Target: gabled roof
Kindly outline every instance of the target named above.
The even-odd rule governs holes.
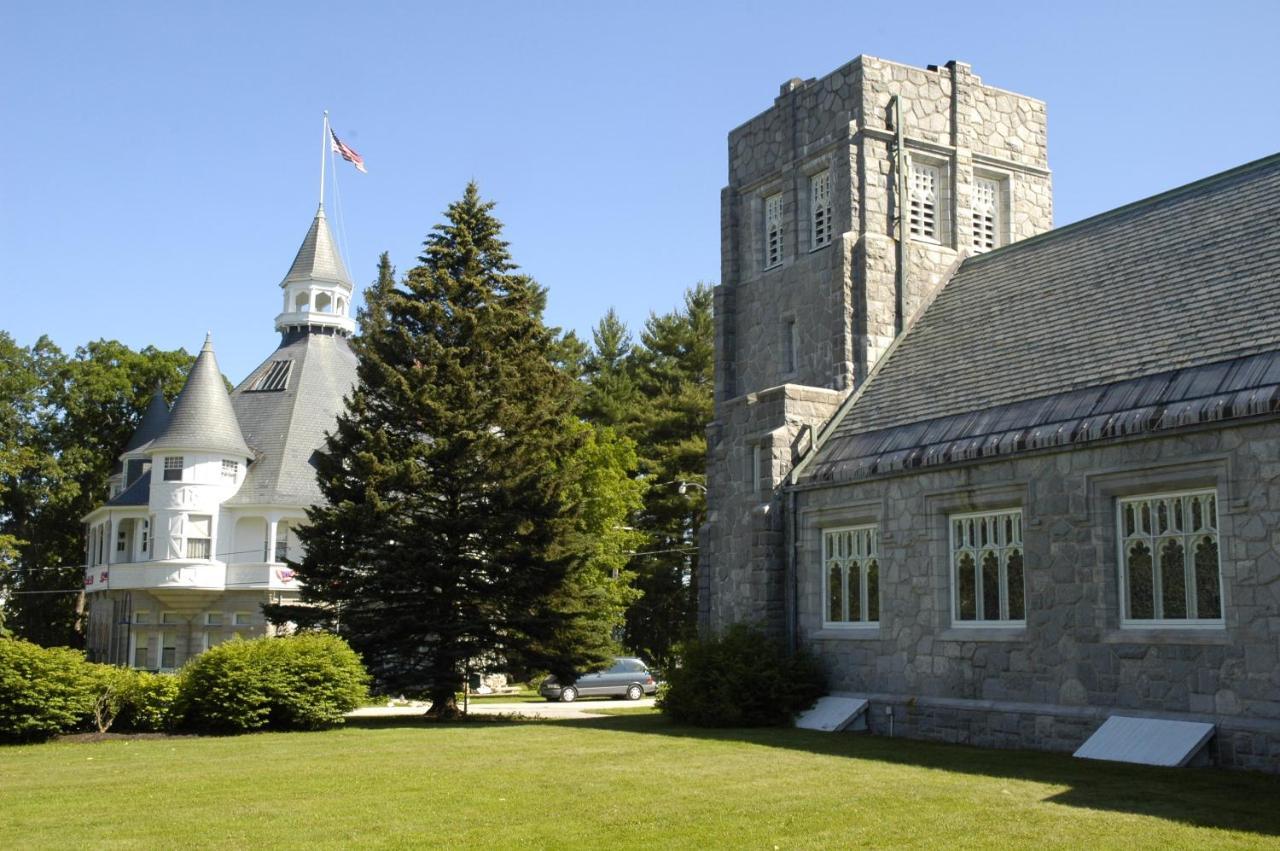
[[[251,453],[243,437],[214,354],[211,339],[207,337],[203,347],[189,373],[186,381],[169,414],[169,419],[163,431],[154,440],[149,448],[152,452],[171,449],[222,452],[235,456],[248,458]]]
[[[305,333],[289,337],[233,391],[231,401],[246,439],[258,454],[238,492],[225,504],[230,505],[275,505],[306,506],[322,501],[311,456],[324,445],[324,433],[336,429],[336,418],[343,409],[345,398],[356,382],[356,358],[344,335]]]
[[[164,397],[161,386],[158,384],[139,425],[130,438],[123,450],[122,455],[141,449],[163,432],[168,423],[170,414],[169,407]]]
[[[918,464],[929,455],[916,450],[1068,422],[1106,415],[1142,409],[1143,431],[1186,423],[1165,414],[1181,405],[1231,391],[1265,392],[1275,380],[1269,358],[1250,358],[1280,351],[1280,157],[1276,155],[966,261],[863,385],[838,412],[821,447],[802,472],[801,480],[830,480],[902,469],[903,460],[877,463],[880,454],[915,452]],[[1245,400],[1227,407],[1225,416],[1268,414],[1277,408]],[[1007,442],[1010,448],[1031,448],[1025,436]],[[1220,419],[1220,411],[1189,419]],[[940,450],[939,460],[960,460]]]
[[[318,210],[291,266],[281,285],[282,287],[294,282],[317,281],[345,284],[348,288],[353,286],[328,226],[322,205]]]

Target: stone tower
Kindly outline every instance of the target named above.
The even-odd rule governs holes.
[[[715,418],[708,428],[708,517],[701,539],[700,619],[703,629],[749,620],[782,631],[789,591],[784,479],[820,430],[964,257],[1043,232],[1052,225],[1051,182],[1047,162],[1045,106],[1043,102],[983,85],[964,62],[920,69],[863,56],[820,79],[790,80],[769,109],[729,133],[729,184],[721,191],[722,274],[715,292],[716,340]]]

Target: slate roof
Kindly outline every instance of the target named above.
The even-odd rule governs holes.
[[[345,284],[350,287],[351,281],[328,226],[322,205],[318,210],[291,266],[282,283],[282,287],[292,282],[320,281]]]
[[[149,505],[151,474],[149,468],[130,486],[105,503],[107,507],[144,506]]]
[[[344,398],[356,383],[356,358],[345,336],[314,333],[288,335],[279,347],[233,391],[230,399],[244,436],[257,455],[239,491],[225,505],[310,505],[322,501],[310,458],[322,446],[325,432],[334,430],[336,418],[343,408]],[[277,390],[255,390],[261,380],[271,372],[274,363],[291,360],[286,388]]]
[[[168,423],[170,414],[169,407],[165,399],[161,388],[158,384],[139,425],[132,435],[124,448],[122,454],[133,452],[143,448],[163,432]]]
[[[1279,154],[966,261],[835,418],[817,454],[801,473],[800,481],[842,480],[925,465],[1240,416],[1272,415],[1280,409],[1280,166]]]
[[[152,452],[169,449],[196,450],[227,453],[234,456],[247,457],[251,455],[243,437],[214,354],[211,340],[208,336],[189,373],[184,387],[175,401],[164,429],[154,440],[150,448]]]

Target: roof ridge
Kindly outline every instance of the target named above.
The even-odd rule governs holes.
[[[981,265],[991,258],[1008,256],[1020,249],[1053,241],[1061,237],[1131,213],[1146,207],[1151,207],[1182,196],[1193,194],[1218,183],[1224,183],[1241,175],[1280,165],[1280,151],[1189,183],[1179,185],[1150,196],[1145,197],[1024,239],[1018,240],[992,250],[967,257],[963,265]]]

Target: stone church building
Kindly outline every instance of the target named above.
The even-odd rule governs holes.
[[[1054,230],[1044,103],[983,84],[963,62],[919,69],[861,56],[821,79],[788,81],[771,108],[729,133],[729,184],[722,192],[722,283],[716,290],[716,415],[708,430],[708,522],[702,531],[701,619],[708,629],[739,621],[760,622],[823,660],[833,692],[868,698],[871,731],[983,745],[1074,750],[1111,714],[1211,722],[1211,755],[1220,764],[1280,771],[1280,155]]]
[[[322,500],[311,461],[344,406],[344,397],[356,382],[356,358],[347,341],[356,328],[351,302],[353,286],[320,207],[281,286],[282,307],[273,324],[281,336],[278,348],[229,393],[208,338],[170,411],[159,392],[123,452],[106,501],[84,518],[87,528],[85,581],[88,653],[92,660],[156,670],[173,670],[198,653],[234,636],[257,637],[272,631],[260,610],[264,603],[296,600],[299,588],[287,561],[302,557],[296,530],[306,519],[306,509]]]

